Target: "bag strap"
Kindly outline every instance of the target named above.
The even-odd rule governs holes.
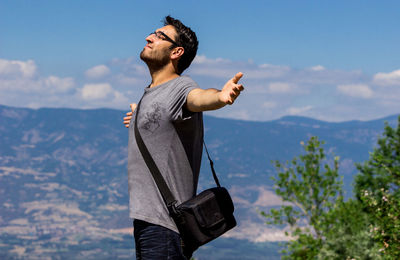
[[[141,99],[136,109],[136,115],[134,129],[136,141],[139,149],[147,166],[148,167],[159,190],[170,213],[176,213],[175,206],[177,201],[171,192],[169,188],[159,170],[155,162],[147,148],[142,138],[139,130],[137,125],[140,106],[142,100]],[[210,163],[210,165],[214,180],[217,186],[221,188],[218,178],[214,169],[214,164],[210,156],[204,140],[203,139],[203,143]]]
[[[203,139],[203,143],[208,157],[213,176],[215,182],[218,187],[221,187],[217,176],[213,166],[214,164],[210,157],[207,147]]]

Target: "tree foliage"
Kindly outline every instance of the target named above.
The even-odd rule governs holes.
[[[357,200],[350,199],[347,201],[338,201],[333,210],[327,213],[330,216],[331,222],[324,231],[324,238],[319,249],[318,250],[317,259],[365,259],[377,260],[382,259],[382,255],[381,248],[374,242],[373,235],[368,215],[363,211],[361,203]]]
[[[400,158],[400,118],[399,116],[397,129],[392,128],[386,123],[382,137],[378,139],[377,146],[371,154],[369,160],[362,164],[358,164],[357,167],[360,173],[356,176],[355,183],[355,192],[356,196],[362,203],[363,209],[369,216],[373,226],[374,237],[376,241],[380,246],[386,258],[393,259],[400,259]]]
[[[288,249],[284,253],[291,258],[307,259],[315,257],[318,253],[323,241],[325,231],[333,220],[329,213],[333,210],[338,201],[343,201],[342,188],[342,182],[339,178],[338,169],[338,165],[339,158],[335,157],[333,162],[329,163],[317,137],[311,137],[307,144],[302,143],[305,153],[293,159],[290,163],[282,164],[278,161],[274,163],[278,173],[277,178],[273,178],[275,182],[275,193],[280,196],[285,203],[278,209],[271,209],[269,213],[262,212],[261,214],[268,218],[268,223],[279,224],[287,224],[290,228],[290,232],[289,236],[296,239],[288,243]]]
[[[276,194],[280,196],[284,203],[279,209],[270,209],[269,213],[260,212],[268,219],[267,223],[286,225],[290,231],[286,234],[293,239],[287,243],[287,247],[283,252],[285,259],[385,259],[382,248],[375,241],[376,229],[372,224],[370,217],[365,209],[365,200],[357,199],[351,199],[344,201],[342,191],[342,182],[339,176],[339,158],[328,159],[317,137],[311,137],[307,144],[302,143],[305,153],[295,158],[289,163],[283,164],[277,161],[274,163],[278,172],[277,176],[274,180]]]

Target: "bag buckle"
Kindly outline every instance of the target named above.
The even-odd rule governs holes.
[[[172,217],[177,216],[179,216],[180,215],[177,210],[176,207],[177,202],[175,199],[174,201],[168,204],[167,207],[169,212]]]

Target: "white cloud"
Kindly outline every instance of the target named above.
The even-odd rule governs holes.
[[[315,71],[321,71],[326,70],[324,69],[326,68],[321,65],[316,65],[318,66],[314,66],[310,68],[310,70]]]
[[[74,84],[74,79],[69,77],[67,78],[61,78],[54,76],[50,76],[42,80],[44,85],[49,88],[50,91],[54,92],[58,92],[60,93],[65,92],[72,89],[74,87],[75,83]]]
[[[262,105],[263,108],[271,109],[277,107],[278,103],[277,105],[277,102],[271,101],[265,101]]]
[[[0,91],[5,91],[5,93],[1,93],[1,95],[6,96],[11,93],[19,93],[22,95],[26,94],[30,95],[33,93],[39,93],[44,96],[53,93],[65,92],[73,88],[74,84],[74,79],[69,77],[67,78],[61,78],[56,76],[40,77],[37,73],[37,66],[33,60],[24,61],[0,59]]]
[[[286,110],[289,115],[299,115],[312,109],[313,107],[310,105],[302,107],[291,107]]]
[[[66,92],[70,90],[75,86],[74,79],[70,77],[65,78],[61,78],[54,76],[50,76],[45,78],[26,78],[20,77],[1,79],[0,77],[0,90],[12,92],[19,92],[25,94],[37,93],[43,95],[54,93],[61,93]]]
[[[295,90],[296,86],[285,82],[274,82],[270,83],[268,88],[270,93],[289,93]]]
[[[132,66],[135,72],[140,75],[147,75],[149,72],[147,68],[148,67],[146,67],[142,65],[135,64]]]
[[[116,91],[114,91],[114,100],[113,98],[112,102],[114,105],[118,105],[120,106],[121,104],[125,104],[125,105],[129,104],[129,100],[128,99],[123,93]]]
[[[109,74],[110,72],[110,70],[107,66],[103,65],[99,65],[97,66],[96,66],[87,70],[85,73],[86,77],[93,79],[98,79],[103,77]]]
[[[198,55],[194,60],[192,65],[190,69],[190,74],[204,76],[212,76],[210,77],[229,79],[233,77],[236,73],[240,71],[244,73],[244,78],[249,79],[266,79],[282,77],[290,71],[290,68],[286,66],[280,66],[268,64],[257,65],[250,61],[244,62],[236,62],[226,59],[217,58],[215,59],[210,59],[202,55]]]
[[[147,67],[143,65],[138,63],[139,62],[136,58],[130,57],[131,58],[122,59],[118,59],[116,58],[111,61],[110,66],[111,66],[118,69],[123,73],[126,75],[130,75],[134,74],[135,75],[146,76],[150,73],[149,72]]]
[[[358,119],[365,120],[397,113],[400,109],[400,90],[398,86],[400,70],[387,73],[378,73],[372,77],[360,71],[331,70],[319,65],[306,68],[292,68],[287,66],[264,63],[259,65],[252,61],[235,61],[220,58],[212,59],[199,54],[186,74],[190,75],[202,88],[220,88],[239,71],[243,71],[244,75],[240,82],[244,84],[245,89],[233,106],[228,106],[210,114],[220,117],[237,118],[252,120],[271,120],[287,115],[304,115],[323,120],[338,121]],[[40,75],[35,62],[31,60],[21,61],[0,59],[0,104],[15,106],[92,108],[105,107],[120,109],[128,108],[130,103],[138,101],[143,93],[143,89],[151,80],[146,66],[137,58],[128,58],[124,59],[115,59],[103,65],[96,66],[80,73],[75,77],[61,77],[57,75]],[[383,85],[388,87],[382,88],[377,85]]]
[[[204,55],[197,55],[193,61],[192,63],[195,64],[205,64],[209,65],[212,64],[222,64],[224,63],[229,64],[231,60],[219,58],[213,59],[208,58]]]
[[[289,66],[268,64],[267,63],[258,65],[251,61],[239,62],[221,58],[211,59],[203,55],[198,55],[194,60],[189,70],[189,74],[204,77],[202,76],[225,79],[228,79],[240,71],[244,73],[243,80],[255,80],[264,81],[264,85],[271,83],[265,81],[272,81],[287,82],[296,85],[301,85],[303,91],[305,87],[313,85],[328,84],[332,85],[347,84],[362,80],[367,77],[360,71],[352,71],[330,70],[327,69],[321,65],[317,65],[311,68],[297,69],[290,68]]]
[[[388,73],[383,73],[383,72],[375,74],[373,78],[374,83],[375,83],[382,86],[400,85],[400,70],[398,70]]]
[[[289,73],[284,76],[286,82],[292,82],[299,85],[307,85],[311,86],[320,85],[330,85],[351,84],[357,81],[362,82],[370,79],[360,71],[357,70],[353,71],[333,70],[325,69],[316,69],[306,68],[304,69],[291,69]]]
[[[122,74],[118,74],[115,78],[118,83],[124,85],[130,85],[130,86],[138,84],[142,84],[142,80],[135,77],[127,76],[126,76]]]
[[[34,61],[32,60],[25,61],[11,60],[0,59],[0,77],[4,77],[5,76],[30,78],[34,76],[36,74],[37,68],[37,67]]]
[[[78,93],[81,99],[85,100],[85,108],[108,107],[122,107],[120,106],[128,107],[129,101],[125,93],[121,93],[121,92],[114,89],[112,87],[109,83],[101,83],[97,84],[85,84],[82,89],[78,90]]]
[[[373,96],[373,92],[369,87],[368,85],[362,84],[349,84],[347,85],[341,85],[337,86],[337,90],[341,93],[348,96],[358,98],[370,98]]]
[[[80,90],[81,94],[81,97],[86,100],[95,100],[104,99],[110,94],[114,91],[109,83],[100,83],[98,84],[85,84],[83,88]]]
[[[122,64],[110,65],[114,67],[98,66],[94,67],[87,71],[87,76],[91,77],[89,80],[98,79],[107,75],[107,82],[89,82],[86,77],[81,77],[76,79],[72,77],[60,77],[56,75],[40,75],[34,61],[30,60],[26,61],[21,61],[0,59],[0,104],[12,106],[22,106],[34,108],[47,107],[95,108],[101,107],[118,108],[122,108],[127,107],[127,104],[137,101],[142,93],[146,83],[148,83],[149,77],[137,76],[143,73],[143,66],[133,62]],[[117,90],[111,86],[118,86]]]

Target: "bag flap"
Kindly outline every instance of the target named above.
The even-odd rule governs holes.
[[[224,221],[224,216],[222,211],[221,213],[221,209],[214,193],[212,192],[207,192],[206,194],[202,194],[201,199],[196,204],[192,204],[192,209],[196,219],[201,227],[206,228],[211,228],[215,226]]]
[[[219,205],[223,213],[228,215],[233,214],[234,210],[234,207],[233,202],[229,193],[224,187],[215,187],[210,189],[207,191],[212,191],[215,195],[217,199]]]

